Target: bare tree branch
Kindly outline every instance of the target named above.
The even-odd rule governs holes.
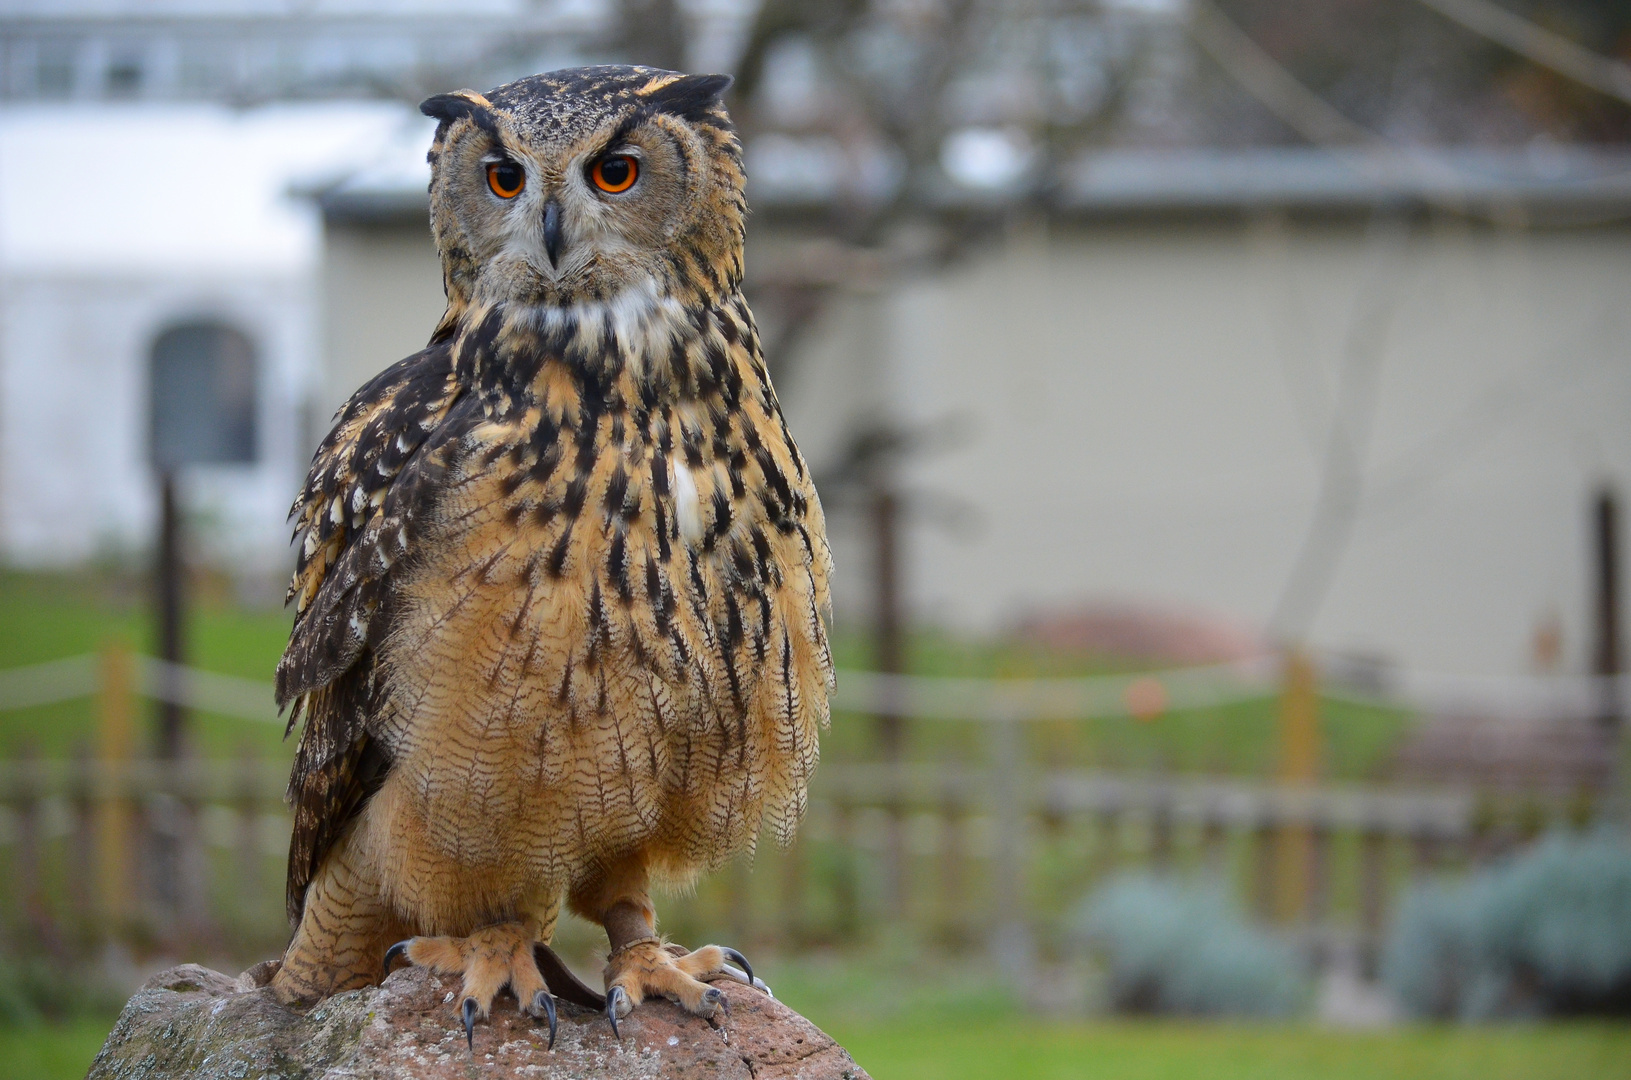
[[[1530,60],[1563,76],[1631,105],[1631,66],[1599,55],[1562,36],[1537,25],[1487,0],[1418,0],[1424,5],[1463,27],[1506,47]]]

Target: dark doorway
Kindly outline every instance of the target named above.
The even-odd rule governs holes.
[[[170,327],[157,338],[152,348],[150,390],[151,448],[153,464],[162,472],[193,464],[252,464],[257,459],[256,430],[257,366],[252,343],[242,332],[220,323],[199,322]]]

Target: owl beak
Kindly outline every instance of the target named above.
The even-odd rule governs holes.
[[[562,242],[561,213],[558,201],[552,198],[546,202],[543,234],[546,252],[552,267],[558,267],[559,257]]]

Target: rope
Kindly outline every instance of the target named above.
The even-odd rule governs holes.
[[[1265,654],[1238,662],[1122,674],[1061,678],[998,679],[896,675],[841,669],[832,707],[835,711],[899,716],[912,719],[993,722],[1065,721],[1090,719],[1149,718],[1171,711],[1208,709],[1274,697],[1281,692],[1282,657]],[[1335,699],[1420,712],[1519,717],[1582,718],[1598,715],[1607,702],[1631,703],[1631,676],[1472,676],[1387,667],[1375,670],[1373,687],[1359,687],[1341,677],[1342,659],[1327,657],[1321,668],[1338,676],[1327,680],[1320,692]],[[189,709],[256,722],[281,723],[271,684],[136,656],[136,691],[146,697]],[[99,686],[94,653],[0,671],[0,711],[23,709],[94,696]]]

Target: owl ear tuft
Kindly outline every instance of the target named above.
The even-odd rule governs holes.
[[[491,104],[484,96],[472,90],[461,90],[451,93],[436,95],[426,99],[419,107],[422,114],[440,120],[438,135],[444,132],[448,124],[461,117],[469,118],[480,127],[492,134],[497,135],[497,126],[491,111]]]
[[[734,80],[730,75],[716,74],[712,75],[687,75],[668,83],[651,93],[648,99],[649,106],[655,111],[668,113],[690,119],[696,119],[719,102]]]

